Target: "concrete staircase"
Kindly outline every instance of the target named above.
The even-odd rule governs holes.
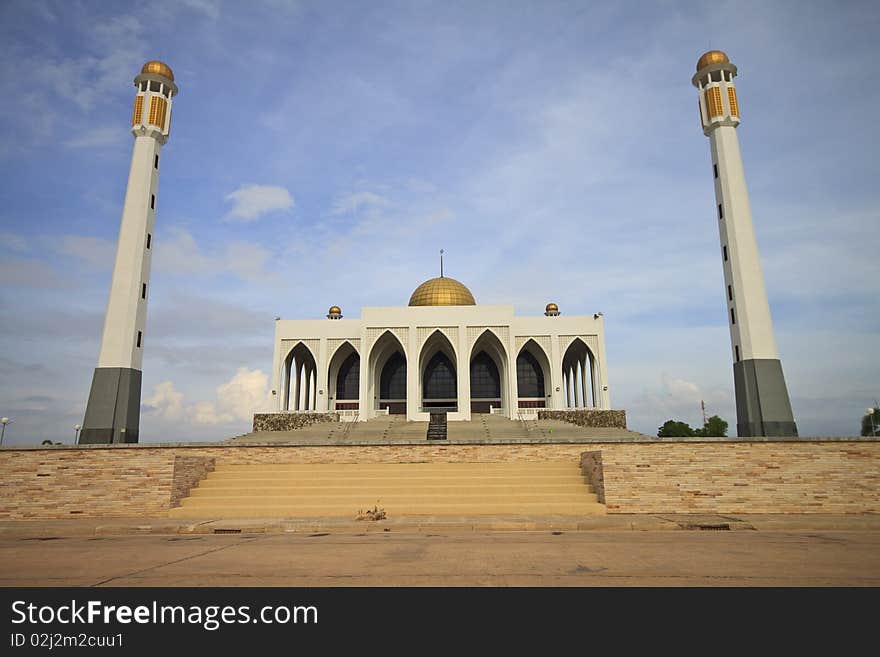
[[[218,465],[169,516],[180,518],[255,518],[354,517],[358,510],[378,506],[385,509],[389,517],[436,515],[584,515],[605,514],[605,508],[585,480],[578,464],[570,461],[528,462],[512,461],[477,463],[413,463]]]

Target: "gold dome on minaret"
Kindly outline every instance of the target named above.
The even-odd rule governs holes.
[[[144,64],[141,71],[141,74],[153,74],[162,76],[167,78],[173,82],[174,80],[173,70],[166,64],[158,60],[152,60]]]
[[[430,279],[418,286],[411,296],[408,306],[471,306],[476,305],[475,299],[469,289],[462,283],[454,279],[442,276]]]
[[[723,51],[717,50],[710,50],[703,54],[699,59],[696,66],[696,70],[698,71],[712,64],[726,64],[730,61],[727,55]]]
[[[340,307],[336,306],[331,306],[329,309],[328,313],[331,314],[341,314],[341,310]]]

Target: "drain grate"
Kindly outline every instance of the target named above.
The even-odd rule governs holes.
[[[214,534],[241,534],[242,530],[241,529],[223,528],[215,528],[213,531]]]
[[[731,526],[727,523],[693,523],[691,524],[686,524],[680,525],[683,529],[692,530],[724,531],[729,531]]]

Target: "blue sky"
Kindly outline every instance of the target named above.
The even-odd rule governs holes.
[[[868,2],[606,2],[216,2],[209,0],[159,0],[149,3],[12,1],[0,6],[0,73],[5,91],[0,120],[0,413],[15,419],[6,436],[10,444],[71,439],[84,410],[99,342],[131,152],[132,80],[147,59],[169,62],[179,84],[170,139],[163,152],[144,366],[142,441],[217,439],[248,431],[251,411],[265,402],[272,354],[273,317],[320,318],[333,303],[353,317],[366,305],[403,305],[419,282],[436,274],[438,249],[447,249],[447,273],[469,285],[479,303],[513,303],[518,314],[539,314],[551,299],[567,314],[605,313],[612,405],[627,409],[631,427],[651,434],[670,416],[697,424],[700,400],[735,426],[732,372],[708,142],[700,130],[691,78],[698,55],[710,48],[724,49],[739,68],[740,140],[759,248],[785,373],[801,435],[856,435],[861,414],[880,394],[878,235],[878,5]]]

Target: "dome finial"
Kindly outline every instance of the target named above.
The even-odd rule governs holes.
[[[443,266],[443,261],[444,249],[440,248],[440,277],[442,278],[444,277]]]

